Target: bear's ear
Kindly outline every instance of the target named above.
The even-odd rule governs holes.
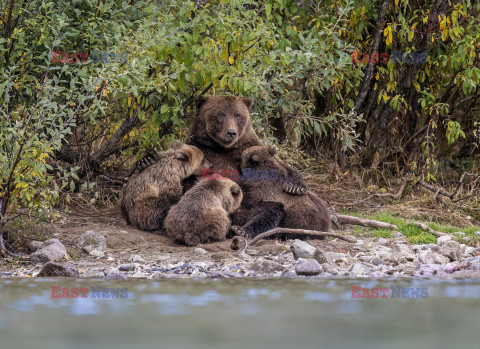
[[[272,156],[276,155],[277,151],[276,153],[276,149],[272,148],[268,148],[268,151],[271,156]]]
[[[179,161],[184,161],[184,162],[189,160],[190,156],[189,152],[184,150],[177,150],[174,155],[176,159],[181,160]]]
[[[207,101],[208,99],[209,98],[203,95],[199,95],[194,97],[194,102],[197,108],[200,109]]]
[[[250,159],[251,163],[256,164],[258,164],[260,160],[260,158],[258,154],[253,154]]]
[[[247,107],[250,112],[250,110],[253,104],[253,99],[249,97],[246,97],[241,99],[243,103],[244,103]]]

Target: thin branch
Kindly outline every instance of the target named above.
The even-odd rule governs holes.
[[[336,233],[326,232],[322,232],[311,230],[298,229],[282,228],[275,228],[260,234],[250,241],[249,246],[253,245],[262,239],[275,234],[299,234],[306,235],[314,237],[332,237],[340,239],[351,243],[355,243],[358,241],[355,239],[349,238],[342,235]]]
[[[340,224],[344,224],[359,225],[367,227],[380,228],[384,228],[388,229],[397,230],[398,228],[396,225],[379,221],[361,218],[352,216],[342,215],[336,215],[337,218]]]
[[[444,236],[449,236],[453,239],[456,239],[456,237],[452,235],[445,233],[437,231],[436,231],[425,224],[418,222],[413,222],[412,224],[418,227],[427,232],[437,236],[439,237]]]

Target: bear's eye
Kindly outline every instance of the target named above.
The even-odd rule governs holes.
[[[241,115],[240,114],[236,114],[235,117],[237,121],[240,121],[241,119]]]
[[[232,195],[234,196],[238,196],[240,193],[240,189],[237,187],[232,187],[231,190]]]
[[[225,114],[221,113],[220,112],[217,116],[219,120],[223,120],[225,118]]]

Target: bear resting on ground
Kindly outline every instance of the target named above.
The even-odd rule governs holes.
[[[195,246],[201,243],[209,243],[219,241],[224,241],[231,226],[229,215],[239,208],[243,198],[242,191],[239,185],[229,179],[223,180],[201,180],[192,188],[186,192],[178,203],[171,208],[165,220],[165,227],[166,235],[177,242],[182,243],[188,246]]]
[[[203,153],[195,146],[177,143],[174,143],[168,151],[157,154],[157,162],[128,181],[123,191],[123,196],[121,202],[121,208],[122,214],[127,223],[139,229],[149,231],[158,230],[162,228],[164,220],[170,207],[181,199],[183,192],[183,180],[193,175],[200,175],[202,168],[208,168],[210,165],[205,158]]]
[[[265,146],[254,146],[245,150],[242,155],[242,168],[244,172],[248,171],[254,174],[240,183],[245,198],[242,204],[243,209],[234,214],[234,224],[242,226],[246,236],[252,238],[265,231],[276,227],[325,231],[329,231],[331,224],[330,213],[325,203],[312,192],[308,191],[306,195],[299,196],[283,192],[281,184],[288,171],[283,163],[275,158],[276,150]],[[267,210],[271,216],[271,225],[266,224],[264,220],[258,219],[261,215],[267,204]],[[242,210],[251,213],[246,215]]]

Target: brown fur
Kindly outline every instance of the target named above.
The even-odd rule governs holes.
[[[177,242],[185,244],[189,246],[195,246],[201,243],[208,243],[218,241],[224,241],[231,224],[229,214],[238,209],[243,198],[242,192],[238,184],[230,180],[200,180],[193,188],[186,192],[179,202],[171,208],[165,220],[165,226],[166,234]]]
[[[192,127],[190,144],[194,145],[204,152],[205,156],[215,169],[231,169],[240,170],[241,156],[243,150],[253,146],[262,144],[253,129],[249,112],[253,102],[251,98],[237,98],[233,96],[227,96],[221,95],[209,97],[200,96],[196,98],[196,103],[199,110],[194,120]],[[237,133],[235,139],[229,140],[227,136],[227,130],[233,130]]]
[[[262,170],[264,174],[267,171],[278,170],[278,179],[274,180],[264,178],[267,176],[258,176],[260,179],[252,180],[245,180],[240,183],[246,199],[242,205],[246,207],[257,207],[264,202],[275,202],[283,204],[286,213],[278,226],[286,228],[305,229],[323,231],[329,231],[331,224],[330,215],[326,204],[312,192],[308,190],[307,195],[298,196],[290,194],[283,191],[281,184],[288,171],[283,164],[275,158],[275,150],[264,146],[254,146],[244,151],[242,155],[242,168],[249,168],[253,170]],[[249,234],[255,236],[264,231],[257,231]]]
[[[201,169],[210,166],[204,155],[197,147],[185,144],[175,143],[170,150],[158,154],[158,159],[156,163],[129,180],[124,189],[121,204],[122,213],[127,223],[139,229],[149,231],[157,230],[162,228],[164,220],[171,206],[177,203],[180,199],[183,192],[182,181],[188,177],[194,175],[201,176]]]

